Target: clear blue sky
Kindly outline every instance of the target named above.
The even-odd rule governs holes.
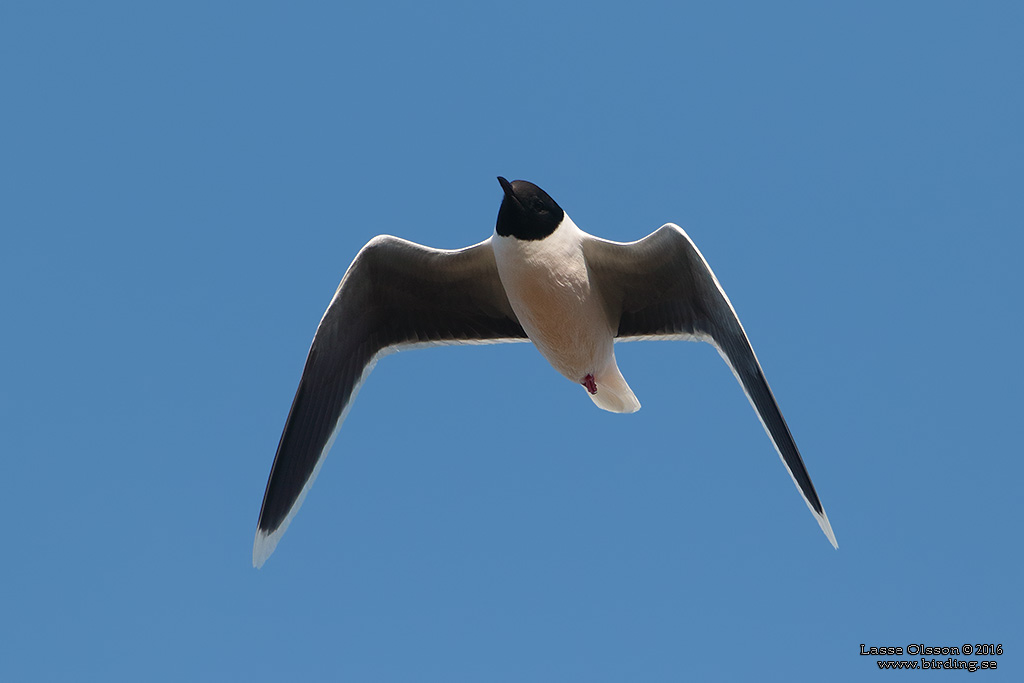
[[[0,8],[0,273],[4,318],[0,346],[4,552],[0,570],[0,679],[9,680],[677,681],[682,680],[858,680],[881,673],[858,645],[1005,643],[997,678],[1008,680],[1022,669],[1021,582],[1021,232],[1024,227],[1024,12],[1018,3],[694,4],[419,3],[361,6],[246,3],[16,3]],[[267,476],[313,332],[351,257],[382,231],[438,247],[463,247],[490,235],[501,197],[497,174],[541,184],[585,231],[616,240],[639,239],[669,220],[682,224],[705,254],[737,308],[803,454],[841,545],[834,551],[807,510],[728,368],[708,345],[647,343],[618,346],[619,365],[645,407],[632,417],[603,413],[527,345],[420,350],[385,358],[368,380],[308,500],[263,571],[251,568],[252,539]]]

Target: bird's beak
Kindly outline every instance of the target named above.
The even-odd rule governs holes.
[[[499,175],[497,178],[505,194],[506,199],[509,203],[510,206],[518,208],[521,212],[523,209],[522,205],[516,196],[512,184],[507,179]]]
[[[498,176],[497,179],[501,186],[506,196],[511,199],[515,201],[515,196],[513,188],[510,182],[505,178],[501,176]]]

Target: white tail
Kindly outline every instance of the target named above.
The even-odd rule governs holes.
[[[593,394],[587,393],[596,405],[603,410],[618,413],[632,413],[638,411],[642,406],[626,382],[613,359],[611,366],[596,377],[597,392]]]

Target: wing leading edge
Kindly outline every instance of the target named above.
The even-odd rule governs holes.
[[[834,547],[838,546],[826,514],[787,424],[784,419],[747,336],[727,296],[704,258],[685,232],[675,224],[667,224],[645,238],[631,243],[617,243],[591,237],[584,243],[584,252],[613,325],[617,325],[617,338],[623,340],[674,338],[707,341],[715,347],[734,373],[795,484],[822,530]]]
[[[457,251],[437,250],[390,236],[377,236],[360,251],[345,274],[318,327],[275,456],[260,513],[253,554],[253,566],[260,567],[271,554],[307,494],[363,381],[381,356],[411,346],[453,344],[483,344],[528,340],[513,312],[499,280],[490,240]]]

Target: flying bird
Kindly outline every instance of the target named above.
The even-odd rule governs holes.
[[[637,242],[611,242],[583,232],[545,191],[528,181],[497,178],[504,193],[493,235],[479,244],[456,250],[437,250],[392,236],[376,236],[360,250],[343,277],[317,328],[277,450],[263,500],[253,550],[253,565],[260,568],[275,548],[305,498],[361,386],[380,356],[412,347],[454,344],[483,344],[530,341],[560,374],[581,385],[598,408],[619,413],[635,412],[641,406],[617,366],[613,342],[648,339],[696,340],[711,343],[731,368],[811,512],[833,546],[838,546],[827,516],[799,452],[733,306],[699,250],[679,226],[669,223]]]

